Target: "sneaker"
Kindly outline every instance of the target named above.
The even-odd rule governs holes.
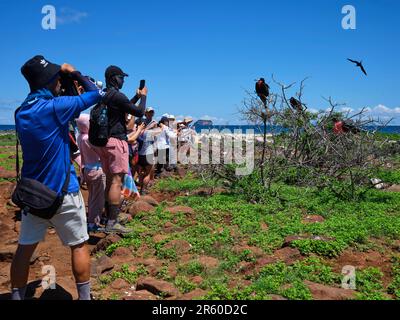
[[[106,225],[108,220],[108,218],[104,216],[102,216],[100,221],[100,225]]]
[[[113,225],[107,225],[105,228],[105,233],[111,234],[109,233],[123,234],[127,234],[132,232],[132,230],[121,225],[121,224],[117,222]]]
[[[132,220],[132,216],[128,214],[124,213],[120,213],[117,218],[117,222],[122,225],[124,225]]]
[[[98,225],[97,224],[91,225],[88,224],[87,229],[89,234],[90,233],[102,232],[102,228]]]

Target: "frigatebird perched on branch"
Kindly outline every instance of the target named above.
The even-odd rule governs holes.
[[[303,106],[301,102],[293,97],[291,97],[289,101],[292,108],[295,110],[299,112],[302,112],[303,110]]]
[[[362,66],[362,61],[359,61],[361,62],[354,60],[350,59],[346,59],[349,61],[355,64],[356,64],[357,67],[360,67],[362,72],[367,76],[367,73],[363,65]]]
[[[269,85],[266,83],[264,78],[260,78],[256,83],[255,88],[255,90],[258,96],[263,103],[266,108],[267,105],[267,99],[269,95]]]

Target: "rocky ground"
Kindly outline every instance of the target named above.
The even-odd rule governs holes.
[[[219,266],[221,262],[218,258],[206,254],[192,253],[192,244],[185,240],[177,239],[166,241],[170,235],[181,230],[174,217],[173,219],[165,223],[161,232],[141,235],[152,239],[147,243],[120,245],[124,240],[117,235],[96,234],[91,236],[89,243],[92,259],[92,274],[93,298],[100,299],[147,300],[152,299],[196,299],[208,294],[201,284],[205,281],[204,274],[212,274]],[[45,242],[40,244],[31,261],[28,296],[32,299],[77,299],[71,270],[69,249],[63,246],[53,229],[49,229]],[[256,246],[248,245],[245,241],[236,243],[231,249],[237,255],[246,252],[252,257],[239,262],[234,270],[227,270],[225,274],[230,277],[228,283],[231,288],[244,288],[251,284],[251,275],[268,265],[280,261],[289,266],[305,258],[298,249],[290,246],[291,241],[299,240],[302,236],[291,236],[286,238],[282,247],[271,254],[267,254]],[[9,268],[17,243],[19,228],[18,211],[9,200],[14,186],[13,182],[3,181],[0,186],[0,299],[9,298]],[[190,225],[197,213],[192,208],[175,204],[173,199],[182,194],[154,191],[148,196],[144,196],[139,201],[131,203],[126,210],[128,215],[141,219],[146,219],[145,213],[155,212],[161,202],[165,211],[173,217],[184,216]],[[390,283],[391,279],[390,257],[388,253],[369,250],[365,252],[360,252],[350,249],[345,251],[336,259],[330,260],[333,270],[339,273],[344,265],[353,265],[359,268],[372,267],[379,267],[384,275],[384,282]],[[356,291],[343,289],[336,285],[327,285],[306,280],[304,284],[308,287],[313,299],[353,299]],[[43,265],[54,265],[57,275],[57,289],[44,291],[41,286],[42,270]],[[155,244],[160,243],[165,253],[173,249],[177,257],[160,256],[149,243]],[[304,223],[311,224],[324,222],[324,217],[317,215],[304,216]],[[203,272],[186,272],[180,283],[176,281],[184,270],[181,266],[190,266],[194,269],[199,267]],[[209,190],[200,189],[192,191],[192,194],[208,194]],[[269,299],[278,300],[285,300],[284,296],[271,294]],[[268,232],[268,225],[262,225],[266,232]],[[213,190],[217,193],[223,190]],[[84,198],[87,192],[83,190]],[[230,223],[228,217],[225,223]]]
[[[346,241],[346,236],[342,234],[346,224],[341,225],[340,216],[335,213],[315,214],[323,209],[313,208],[310,204],[301,203],[301,210],[295,207],[279,214],[274,211],[285,209],[243,203],[220,187],[210,187],[190,177],[181,168],[174,178],[163,177],[148,196],[144,196],[138,201],[130,201],[124,212],[134,233],[124,239],[116,235],[92,234],[88,243],[92,261],[92,277],[93,299],[149,300],[154,299],[198,299],[204,297],[211,299],[268,299],[277,300],[296,299],[339,300],[360,298],[357,294],[363,293],[363,298],[378,299],[391,299],[400,297],[400,263],[393,260],[400,252],[398,224],[399,205],[396,198],[381,198],[388,204],[383,218],[378,214],[365,226],[372,230],[367,243],[357,235],[346,245],[331,236],[324,235],[324,226]],[[39,245],[31,261],[28,295],[29,299],[77,299],[76,291],[72,275],[69,249],[63,246],[53,229],[49,229],[45,241]],[[13,147],[2,147],[0,175],[0,299],[9,299],[9,269],[17,244],[20,227],[19,212],[9,199],[15,185],[13,167]],[[354,266],[360,273],[357,290],[341,289],[342,268],[347,265]],[[46,265],[55,266],[57,286],[56,290],[43,290],[41,286],[42,268]],[[399,185],[394,185],[389,190],[379,191],[394,194],[400,191]],[[374,226],[381,223],[383,229],[375,231]],[[358,221],[349,221],[357,228]],[[82,190],[85,200],[88,192]],[[178,188],[170,187],[176,183]]]

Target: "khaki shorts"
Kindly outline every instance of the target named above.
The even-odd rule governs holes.
[[[101,160],[103,170],[106,175],[123,174],[127,174],[129,169],[129,152],[128,145],[127,141],[126,141],[111,137],[105,147],[97,148],[96,147],[96,151],[99,155]]]
[[[22,214],[21,231],[20,233],[19,244],[24,245],[32,245],[44,240],[48,227],[54,227],[60,239],[65,246],[76,246],[88,240],[86,213],[84,201],[80,192],[78,193],[71,193],[66,195],[62,205],[52,219],[48,220],[40,218],[30,214]]]

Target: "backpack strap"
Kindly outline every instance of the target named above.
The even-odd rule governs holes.
[[[103,103],[107,106],[108,104],[117,93],[118,91],[114,89],[110,89],[108,90],[107,90],[103,98],[102,99],[102,103]]]

